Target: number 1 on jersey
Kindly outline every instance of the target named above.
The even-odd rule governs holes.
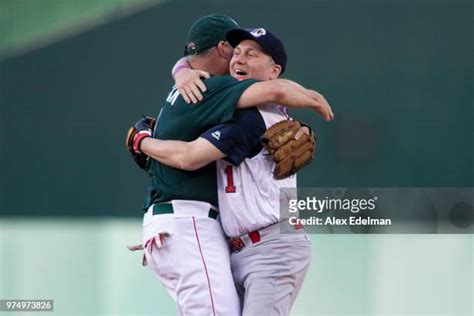
[[[233,169],[231,165],[229,165],[225,168],[225,172],[227,177],[227,185],[225,188],[226,193],[235,193],[236,191],[236,187],[234,186],[233,175]]]

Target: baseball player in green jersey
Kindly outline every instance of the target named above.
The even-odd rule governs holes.
[[[144,252],[149,265],[176,302],[178,313],[182,315],[240,315],[240,306],[230,270],[229,249],[220,224],[216,219],[218,213],[217,202],[217,184],[214,165],[210,165],[195,171],[180,170],[166,166],[155,160],[149,158],[144,166],[151,180],[145,205],[143,236]],[[140,154],[140,143],[148,138],[175,139],[190,141],[196,138],[212,126],[231,121],[235,109],[256,106],[263,103],[275,102],[294,107],[309,107],[330,117],[330,109],[308,90],[289,80],[275,80],[271,83],[252,80],[239,81],[229,76],[214,76],[204,81],[207,87],[202,101],[193,106],[187,104],[174,86],[171,90],[158,117],[153,132],[145,119],[141,120],[135,125],[136,133],[129,134],[128,144],[134,154]],[[225,41],[225,32],[238,26],[229,16],[213,15],[198,19],[190,29],[186,49],[189,64],[194,68],[205,70],[214,75],[228,73],[228,63],[232,55],[233,48]]]

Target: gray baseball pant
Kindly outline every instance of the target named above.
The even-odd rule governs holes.
[[[284,316],[288,315],[302,285],[311,260],[311,243],[308,236],[304,234],[276,234],[268,237],[258,243],[246,246],[240,251],[231,254],[231,266],[235,284],[243,306],[242,316]]]

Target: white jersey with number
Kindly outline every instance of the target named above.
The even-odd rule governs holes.
[[[218,196],[222,224],[226,234],[230,237],[239,236],[262,228],[280,221],[280,188],[295,188],[297,184],[296,175],[277,181],[273,176],[274,163],[264,148],[258,154],[250,158],[245,158],[237,167],[224,160],[217,161]],[[257,107],[267,128],[280,121],[288,118],[285,109],[279,106],[271,105]],[[293,197],[281,197],[288,199]]]

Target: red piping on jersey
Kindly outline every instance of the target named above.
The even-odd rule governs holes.
[[[213,313],[214,316],[216,315],[215,310],[213,299],[212,290],[207,268],[202,251],[198,234],[194,217],[192,217],[193,221],[193,224],[197,242],[199,249],[201,257],[205,271],[206,276],[209,288],[209,291]]]

